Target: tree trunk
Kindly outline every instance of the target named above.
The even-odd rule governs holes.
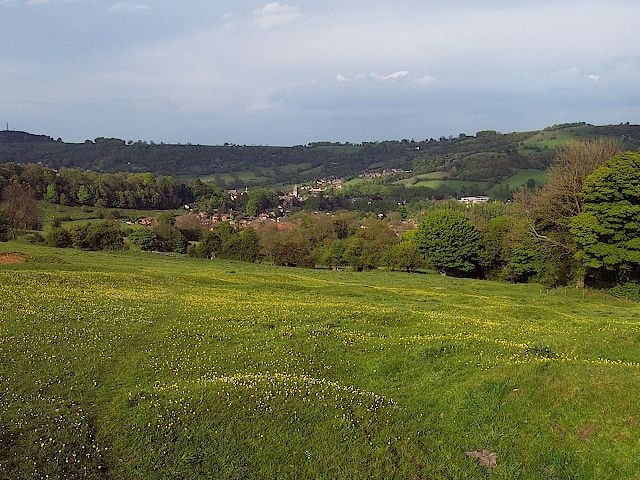
[[[585,287],[585,283],[586,271],[584,268],[580,267],[578,271],[576,285],[576,289],[584,289]]]

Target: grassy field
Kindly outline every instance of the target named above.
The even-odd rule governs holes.
[[[208,261],[139,253],[96,253],[53,249],[12,242],[0,244],[0,252],[22,252],[26,255],[0,256],[0,478],[191,479],[203,478],[630,479],[640,476],[640,307],[595,293],[447,278],[436,275],[377,272],[356,273],[281,268],[226,261]],[[495,469],[484,466],[464,452],[487,450],[498,455]]]
[[[541,186],[546,182],[547,174],[547,170],[527,169],[521,169],[513,175],[498,183],[488,190],[489,195],[497,189],[506,185],[513,191],[522,186],[526,186],[527,180],[532,179],[536,182],[536,186]]]

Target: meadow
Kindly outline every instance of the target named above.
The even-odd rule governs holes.
[[[637,303],[614,299],[599,293],[449,278],[430,274],[308,270],[130,252],[85,252],[9,242],[0,245],[0,252],[23,252],[24,263],[0,263],[0,478],[180,479],[223,478],[608,479],[638,478],[640,474],[640,309]],[[495,466],[483,465],[465,452],[495,453]]]

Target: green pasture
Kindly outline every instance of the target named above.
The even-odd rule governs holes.
[[[63,219],[63,223],[68,225],[73,223],[82,224],[88,221],[102,221],[101,215],[106,218],[115,213],[117,217],[124,220],[129,219],[135,219],[147,217],[156,217],[162,213],[172,212],[177,215],[184,213],[184,209],[166,210],[146,210],[115,208],[104,208],[68,206],[41,201],[37,203],[42,214],[43,222],[48,225],[53,219]]]
[[[227,261],[212,261],[139,253],[83,252],[10,242],[0,244],[0,252],[23,252],[27,263],[0,263],[0,478],[117,479],[334,479],[633,479],[640,475],[640,309],[638,304],[614,299],[598,293],[448,278],[439,275],[292,269]],[[464,452],[496,453],[496,467],[486,467]]]
[[[313,168],[311,162],[302,162],[300,163],[291,163],[283,165],[278,167],[278,169],[281,173],[290,175]]]
[[[395,183],[400,184],[407,186],[414,186],[421,182],[428,181],[440,180],[444,180],[448,176],[448,172],[437,171],[424,174],[415,175],[404,179],[397,180]]]
[[[570,128],[554,129],[545,129],[537,132],[519,144],[518,149],[521,153],[525,152],[529,149],[537,147],[543,150],[554,150],[572,140],[583,139],[590,136],[583,133],[585,127],[568,127]]]
[[[428,187],[436,190],[440,188],[447,187],[457,192],[465,188],[469,187],[478,186],[481,188],[485,188],[487,184],[486,182],[478,181],[457,180],[453,180],[441,179],[439,180],[436,179],[432,180],[423,180],[419,181],[411,186],[420,187]]]
[[[534,179],[536,186],[541,186],[546,182],[547,174],[547,170],[529,169],[521,169],[513,175],[498,183],[489,189],[489,193],[495,189],[507,185],[512,191],[522,186],[525,186],[529,179]]]

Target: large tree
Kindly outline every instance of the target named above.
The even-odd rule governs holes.
[[[593,172],[584,183],[581,195],[584,210],[571,221],[571,232],[580,247],[578,256],[588,273],[601,277],[615,277],[616,281],[640,280],[640,152],[627,152],[617,155]]]
[[[593,171],[621,150],[620,143],[610,138],[599,138],[594,140],[584,141],[572,141],[558,148],[553,164],[549,168],[547,180],[544,186],[533,199],[529,207],[531,216],[534,223],[534,230],[540,239],[553,243],[568,250],[573,252],[573,247],[567,243],[568,226],[571,218],[581,213],[583,209],[581,192],[584,181]]]
[[[425,217],[419,226],[415,238],[416,246],[425,258],[428,264],[442,273],[450,275],[468,275],[474,271],[478,265],[479,233],[472,223],[468,220],[463,212],[452,208],[444,208],[433,211]]]
[[[583,211],[583,203],[581,192],[585,180],[593,171],[621,150],[620,142],[606,137],[585,141],[572,141],[558,148],[554,161],[549,170],[546,184],[538,192],[520,191],[514,195],[514,200],[526,214],[533,239],[544,243],[551,254],[546,258],[555,258],[561,265],[558,271],[574,272],[563,280],[557,278],[555,282],[564,282],[571,276],[577,277],[577,287],[584,286],[584,269],[573,259],[578,247],[569,230],[571,219]]]
[[[11,183],[4,188],[2,194],[3,202],[1,206],[8,218],[14,240],[18,230],[36,229],[40,228],[40,212],[37,200],[36,193],[29,187],[25,185],[16,183]]]

